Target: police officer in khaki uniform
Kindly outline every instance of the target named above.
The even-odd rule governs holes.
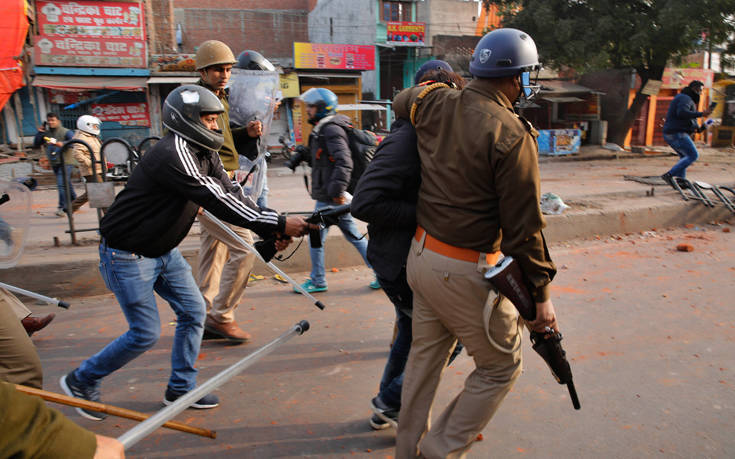
[[[255,261],[255,254],[245,249],[232,237],[204,214],[200,214],[198,218],[201,226],[198,279],[199,287],[206,303],[207,313],[205,324],[205,338],[210,337],[224,338],[231,342],[242,343],[250,340],[250,334],[242,330],[235,320],[234,312],[242,297]],[[202,43],[196,51],[195,62],[201,78],[198,84],[215,93],[226,110],[218,118],[217,123],[224,136],[224,143],[218,153],[225,169],[232,176],[239,167],[237,144],[257,149],[257,140],[262,133],[262,125],[260,121],[253,121],[246,127],[234,130],[230,127],[228,93],[226,86],[230,78],[233,65],[237,62],[231,50],[225,43],[215,40],[209,40]],[[244,240],[252,245],[254,241],[252,234],[248,229],[234,225],[226,224]]]
[[[547,287],[556,273],[541,231],[545,224],[539,206],[540,187],[537,154],[536,131],[513,111],[513,103],[522,95],[531,97],[530,72],[540,68],[533,38],[516,29],[497,29],[484,36],[476,46],[469,69],[475,78],[461,91],[435,85],[406,89],[393,100],[396,117],[410,118],[416,127],[421,166],[421,184],[417,206],[417,228],[407,262],[407,277],[414,294],[413,317],[413,339],[405,373],[398,424],[396,457],[400,459],[416,457],[439,458],[464,456],[511,388],[521,371],[520,330],[517,311],[507,299],[497,295],[483,278],[483,269],[495,262],[502,253],[518,259],[537,303],[537,319],[527,326],[542,332],[545,326],[556,328],[555,313]],[[463,388],[432,426],[429,421],[433,400],[446,361],[458,337],[474,360],[476,369],[469,375]]]

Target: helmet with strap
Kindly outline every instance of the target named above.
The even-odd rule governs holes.
[[[223,133],[206,128],[200,117],[207,114],[219,114],[224,112],[224,106],[214,93],[199,85],[182,85],[171,92],[165,100],[162,115],[164,126],[189,141],[206,149],[217,151],[221,148],[224,142]]]

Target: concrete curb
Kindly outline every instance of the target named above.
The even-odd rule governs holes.
[[[574,239],[653,230],[693,224],[700,224],[732,218],[733,214],[723,206],[710,208],[698,202],[684,201],[677,195],[668,195],[626,198],[621,195],[612,194],[606,198],[589,201],[583,199],[574,202],[573,210],[563,215],[547,215],[547,226],[544,233],[550,244]],[[3,272],[3,282],[53,297],[89,296],[109,293],[99,273],[96,249],[69,257],[47,257],[35,256],[14,268]],[[359,254],[337,230],[333,229],[326,242],[325,264],[328,269],[362,265],[363,261]],[[301,245],[288,260],[282,262],[276,261],[277,266],[294,277],[296,281],[302,282],[307,274],[311,267],[308,240],[304,239]],[[189,238],[179,248],[196,273],[197,268],[198,240]],[[263,263],[257,262],[253,273],[271,277],[273,273]],[[65,258],[64,262],[54,261],[61,258]]]

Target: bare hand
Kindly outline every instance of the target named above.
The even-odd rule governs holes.
[[[341,195],[338,197],[333,198],[333,202],[339,205],[345,204],[347,201],[345,196],[343,195]]]
[[[204,209],[201,207],[199,207],[197,211],[198,216],[199,215],[202,215],[204,213]]]
[[[124,458],[125,456],[123,444],[114,438],[99,435],[95,435],[97,443],[94,459],[111,459]]]
[[[550,299],[541,303],[536,303],[536,319],[533,321],[528,323],[528,327],[533,330],[539,332],[544,332],[546,327],[548,327],[558,331],[556,320],[554,307],[552,302]]]
[[[262,125],[261,121],[255,120],[249,122],[246,128],[248,135],[252,138],[256,138],[261,136],[262,134]]]
[[[289,236],[281,235],[279,234],[275,241],[275,246],[277,251],[281,251],[285,250],[292,241],[292,238]]]
[[[286,222],[284,231],[285,235],[290,236],[296,237],[306,235],[310,229],[318,229],[317,225],[307,223],[303,217],[291,216],[286,217]]]

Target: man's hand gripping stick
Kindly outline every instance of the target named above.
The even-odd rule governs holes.
[[[311,230],[309,233],[310,244],[312,248],[320,248],[322,247],[320,230],[329,226],[337,224],[339,217],[350,212],[350,204],[349,203],[337,206],[329,206],[316,210],[310,217],[306,218],[306,222],[319,225],[320,229]]]
[[[510,300],[525,320],[530,322],[536,319],[536,304],[527,288],[525,279],[517,262],[511,256],[507,256],[502,259],[491,269],[485,273],[485,278],[504,296]],[[544,333],[531,330],[530,335],[534,350],[543,358],[549,367],[555,379],[561,384],[566,384],[575,410],[581,408],[573,381],[571,369],[561,344],[562,334],[548,327]]]

